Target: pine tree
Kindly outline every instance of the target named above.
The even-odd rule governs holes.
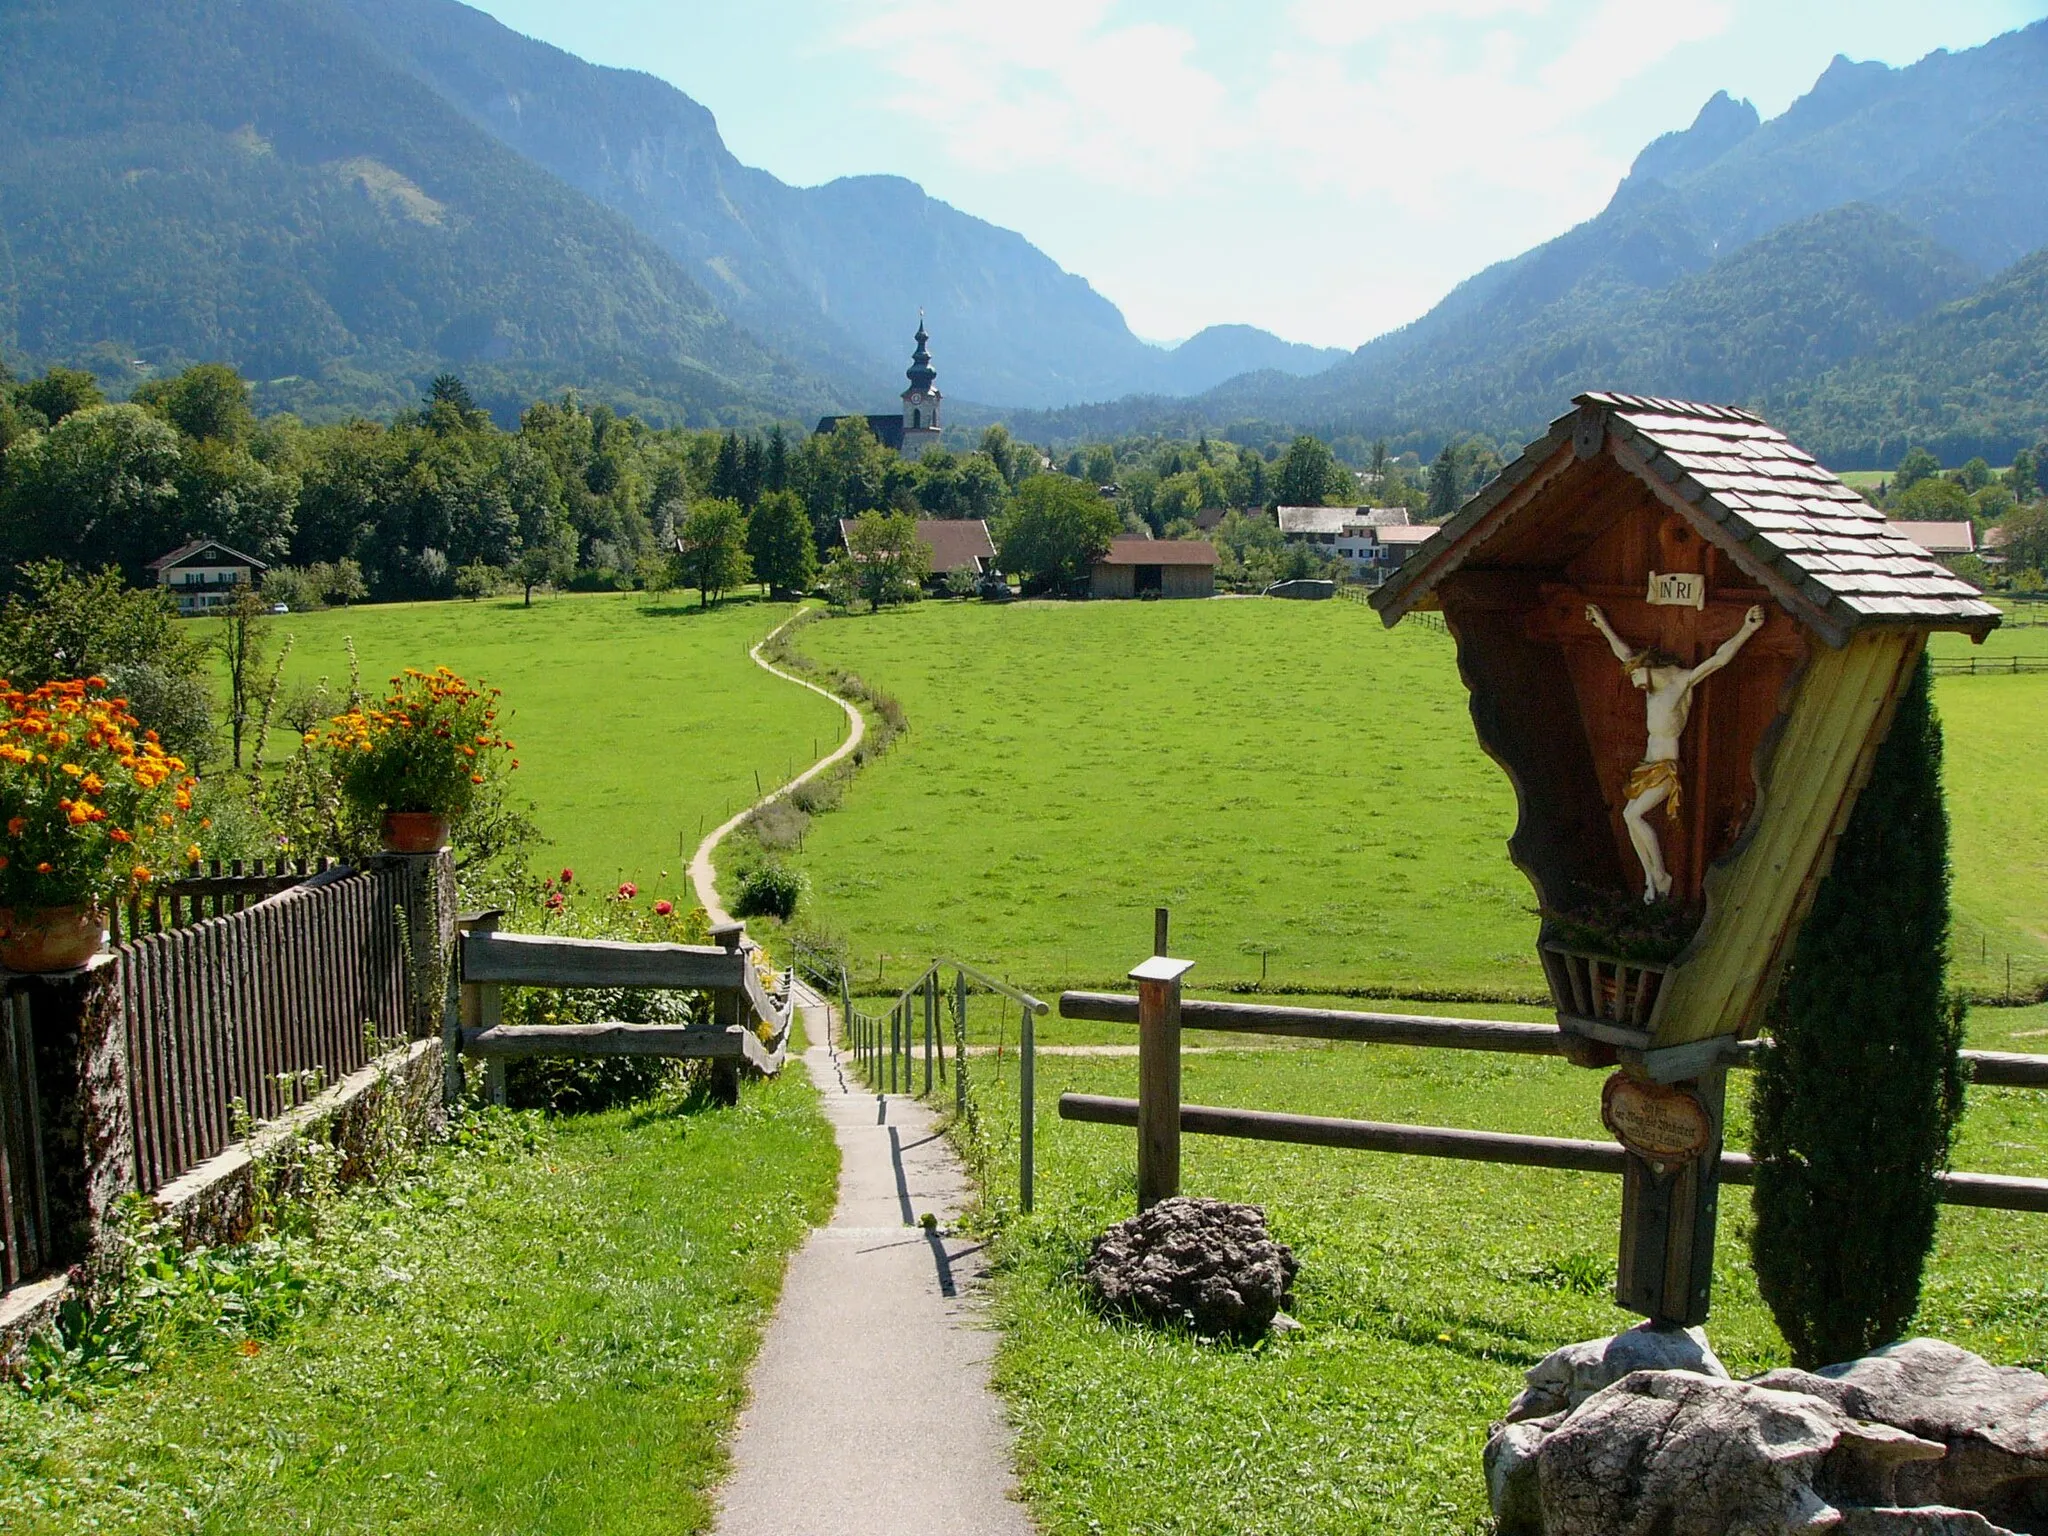
[[[1772,1018],[1773,1047],[1763,1059],[1753,1098],[1756,1167],[1752,1256],[1761,1291],[1801,1367],[1812,1368],[1856,1357],[1899,1337],[1917,1307],[1922,1270],[1934,1239],[1938,1209],[1937,1174],[1946,1166],[1963,1105],[1960,1007],[1944,993],[1949,931],[1948,826],[1941,785],[1941,733],[1924,656],[1907,689],[1797,942]]]
[[[767,443],[765,467],[761,489],[767,492],[779,492],[791,489],[788,442],[783,426],[778,422],[771,428]]]
[[[1462,500],[1456,456],[1450,444],[1446,443],[1431,466],[1428,489],[1427,516],[1431,521],[1440,521],[1455,513]]]

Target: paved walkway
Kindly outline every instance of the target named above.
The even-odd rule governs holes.
[[[1034,1527],[1009,1494],[1013,1481],[1013,1436],[987,1378],[995,1341],[972,1294],[983,1273],[979,1248],[949,1231],[970,1192],[965,1172],[922,1105],[907,1097],[874,1095],[841,1069],[829,1047],[830,1014],[814,994],[799,992],[809,1049],[803,1060],[821,1092],[843,1156],[838,1204],[830,1225],[815,1230],[792,1260],[779,1304],[752,1372],[750,1404],[741,1417],[716,1533],[726,1536],[1029,1536]],[[916,1225],[927,1212],[939,1218],[936,1232]]]

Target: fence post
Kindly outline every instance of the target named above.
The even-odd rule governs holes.
[[[923,1094],[928,1099],[932,1093],[934,1085],[934,1050],[937,1027],[938,981],[937,968],[935,963],[933,969],[928,972],[922,989],[924,1006],[924,1071]]]
[[[1139,984],[1138,1201],[1140,1212],[1179,1192],[1179,1174],[1181,1072],[1179,1051],[1181,980],[1193,962],[1158,955],[1135,967],[1128,976]]]
[[[956,1114],[964,1118],[967,1106],[967,1078],[966,1055],[967,1033],[967,982],[965,972],[956,970],[955,991],[955,1043],[956,1047],[955,1076]]]
[[[41,1258],[45,1265],[66,1265],[89,1257],[118,1198],[137,1189],[126,1020],[122,1003],[119,956],[104,952],[79,970],[43,975],[10,977],[14,1008],[24,1011],[34,1100],[26,1105],[29,1132],[36,1136],[41,1189],[29,1195],[42,1217]]]
[[[451,1104],[461,1096],[463,1084],[460,1049],[460,1020],[457,978],[457,895],[452,854],[447,848],[428,854],[380,854],[370,862],[373,869],[395,868],[400,874],[400,901],[404,914],[407,952],[405,962],[409,996],[409,1040],[430,1038],[438,1028],[443,1044],[444,1068],[443,1100]]]
[[[711,1086],[714,1099],[724,1105],[737,1105],[740,1095],[739,1060],[733,1056],[713,1059],[711,1066]],[[744,988],[719,989],[714,995],[715,1024],[722,1029],[744,1027]],[[711,937],[716,945],[729,953],[739,954],[743,951],[745,936],[744,923],[734,922],[713,927]]]
[[[1028,1214],[1034,1209],[1035,1072],[1035,1025],[1033,1008],[1021,1004],[1020,1050],[1020,1198],[1023,1211]],[[1178,1109],[1176,1101],[1175,1121],[1177,1138]]]
[[[502,991],[499,983],[473,983],[462,979],[458,962],[457,973],[460,1027],[468,1032],[496,1028],[502,1021]],[[490,1103],[502,1107],[506,1102],[506,1067],[503,1057],[485,1057],[485,1090]],[[492,908],[458,916],[458,939],[469,934],[496,932],[504,909]]]

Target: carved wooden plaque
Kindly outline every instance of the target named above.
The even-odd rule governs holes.
[[[1667,1166],[1688,1163],[1701,1156],[1713,1142],[1713,1121],[1706,1107],[1696,1095],[1680,1087],[1651,1083],[1618,1071],[1607,1080],[1602,1095],[1602,1121],[1626,1149],[1653,1163]]]

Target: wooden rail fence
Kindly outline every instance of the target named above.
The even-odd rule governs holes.
[[[2015,655],[2007,657],[1930,658],[1930,667],[1935,676],[2021,675],[2048,672],[2048,657]]]
[[[791,986],[777,998],[764,983],[740,923],[713,929],[713,946],[627,942],[498,931],[496,911],[464,918],[458,943],[457,994],[444,1026],[447,1098],[463,1092],[462,1056],[475,1056],[485,1063],[487,1093],[498,1104],[505,1100],[504,1062],[521,1057],[559,1056],[589,1058],[632,1055],[713,1061],[720,1096],[736,1099],[741,1066],[772,1076],[783,1064],[794,1010]],[[508,985],[554,988],[639,988],[705,992],[711,996],[711,1018],[686,1025],[603,1022],[581,1025],[516,1026],[502,1024],[502,988]]]
[[[1546,1055],[1568,1055],[1567,1037],[1552,1025],[1181,1000],[1181,979],[1191,962],[1167,959],[1162,912],[1155,957],[1133,971],[1139,995],[1068,992],[1059,999],[1062,1018],[1138,1025],[1140,1097],[1133,1099],[1071,1093],[1060,1096],[1058,1116],[1069,1121],[1135,1128],[1140,1209],[1180,1191],[1180,1137],[1183,1132],[1348,1149],[1616,1174],[1625,1171],[1626,1152],[1614,1143],[1183,1104],[1180,1093],[1180,1032],[1184,1028],[1273,1036]],[[1942,1203],[2048,1213],[2048,1179],[1949,1171],[1940,1177]],[[2048,1089],[2048,1056],[1967,1050],[1960,1054],[1973,1082],[1988,1085]],[[1701,1070],[1701,1058],[1691,1047],[1668,1053],[1640,1052],[1650,1075],[1666,1079],[1689,1077]],[[1770,1048],[1768,1040],[1705,1043],[1722,1066],[1751,1067]],[[1719,1173],[1726,1183],[1751,1183],[1754,1165],[1746,1155],[1722,1153]]]
[[[253,1123],[277,1117],[365,1064],[410,1033],[405,945],[400,916],[405,896],[403,872],[393,867],[359,872],[330,866],[244,908],[133,939],[116,953],[120,1017],[126,1034],[138,1188],[149,1194],[222,1151]]]

